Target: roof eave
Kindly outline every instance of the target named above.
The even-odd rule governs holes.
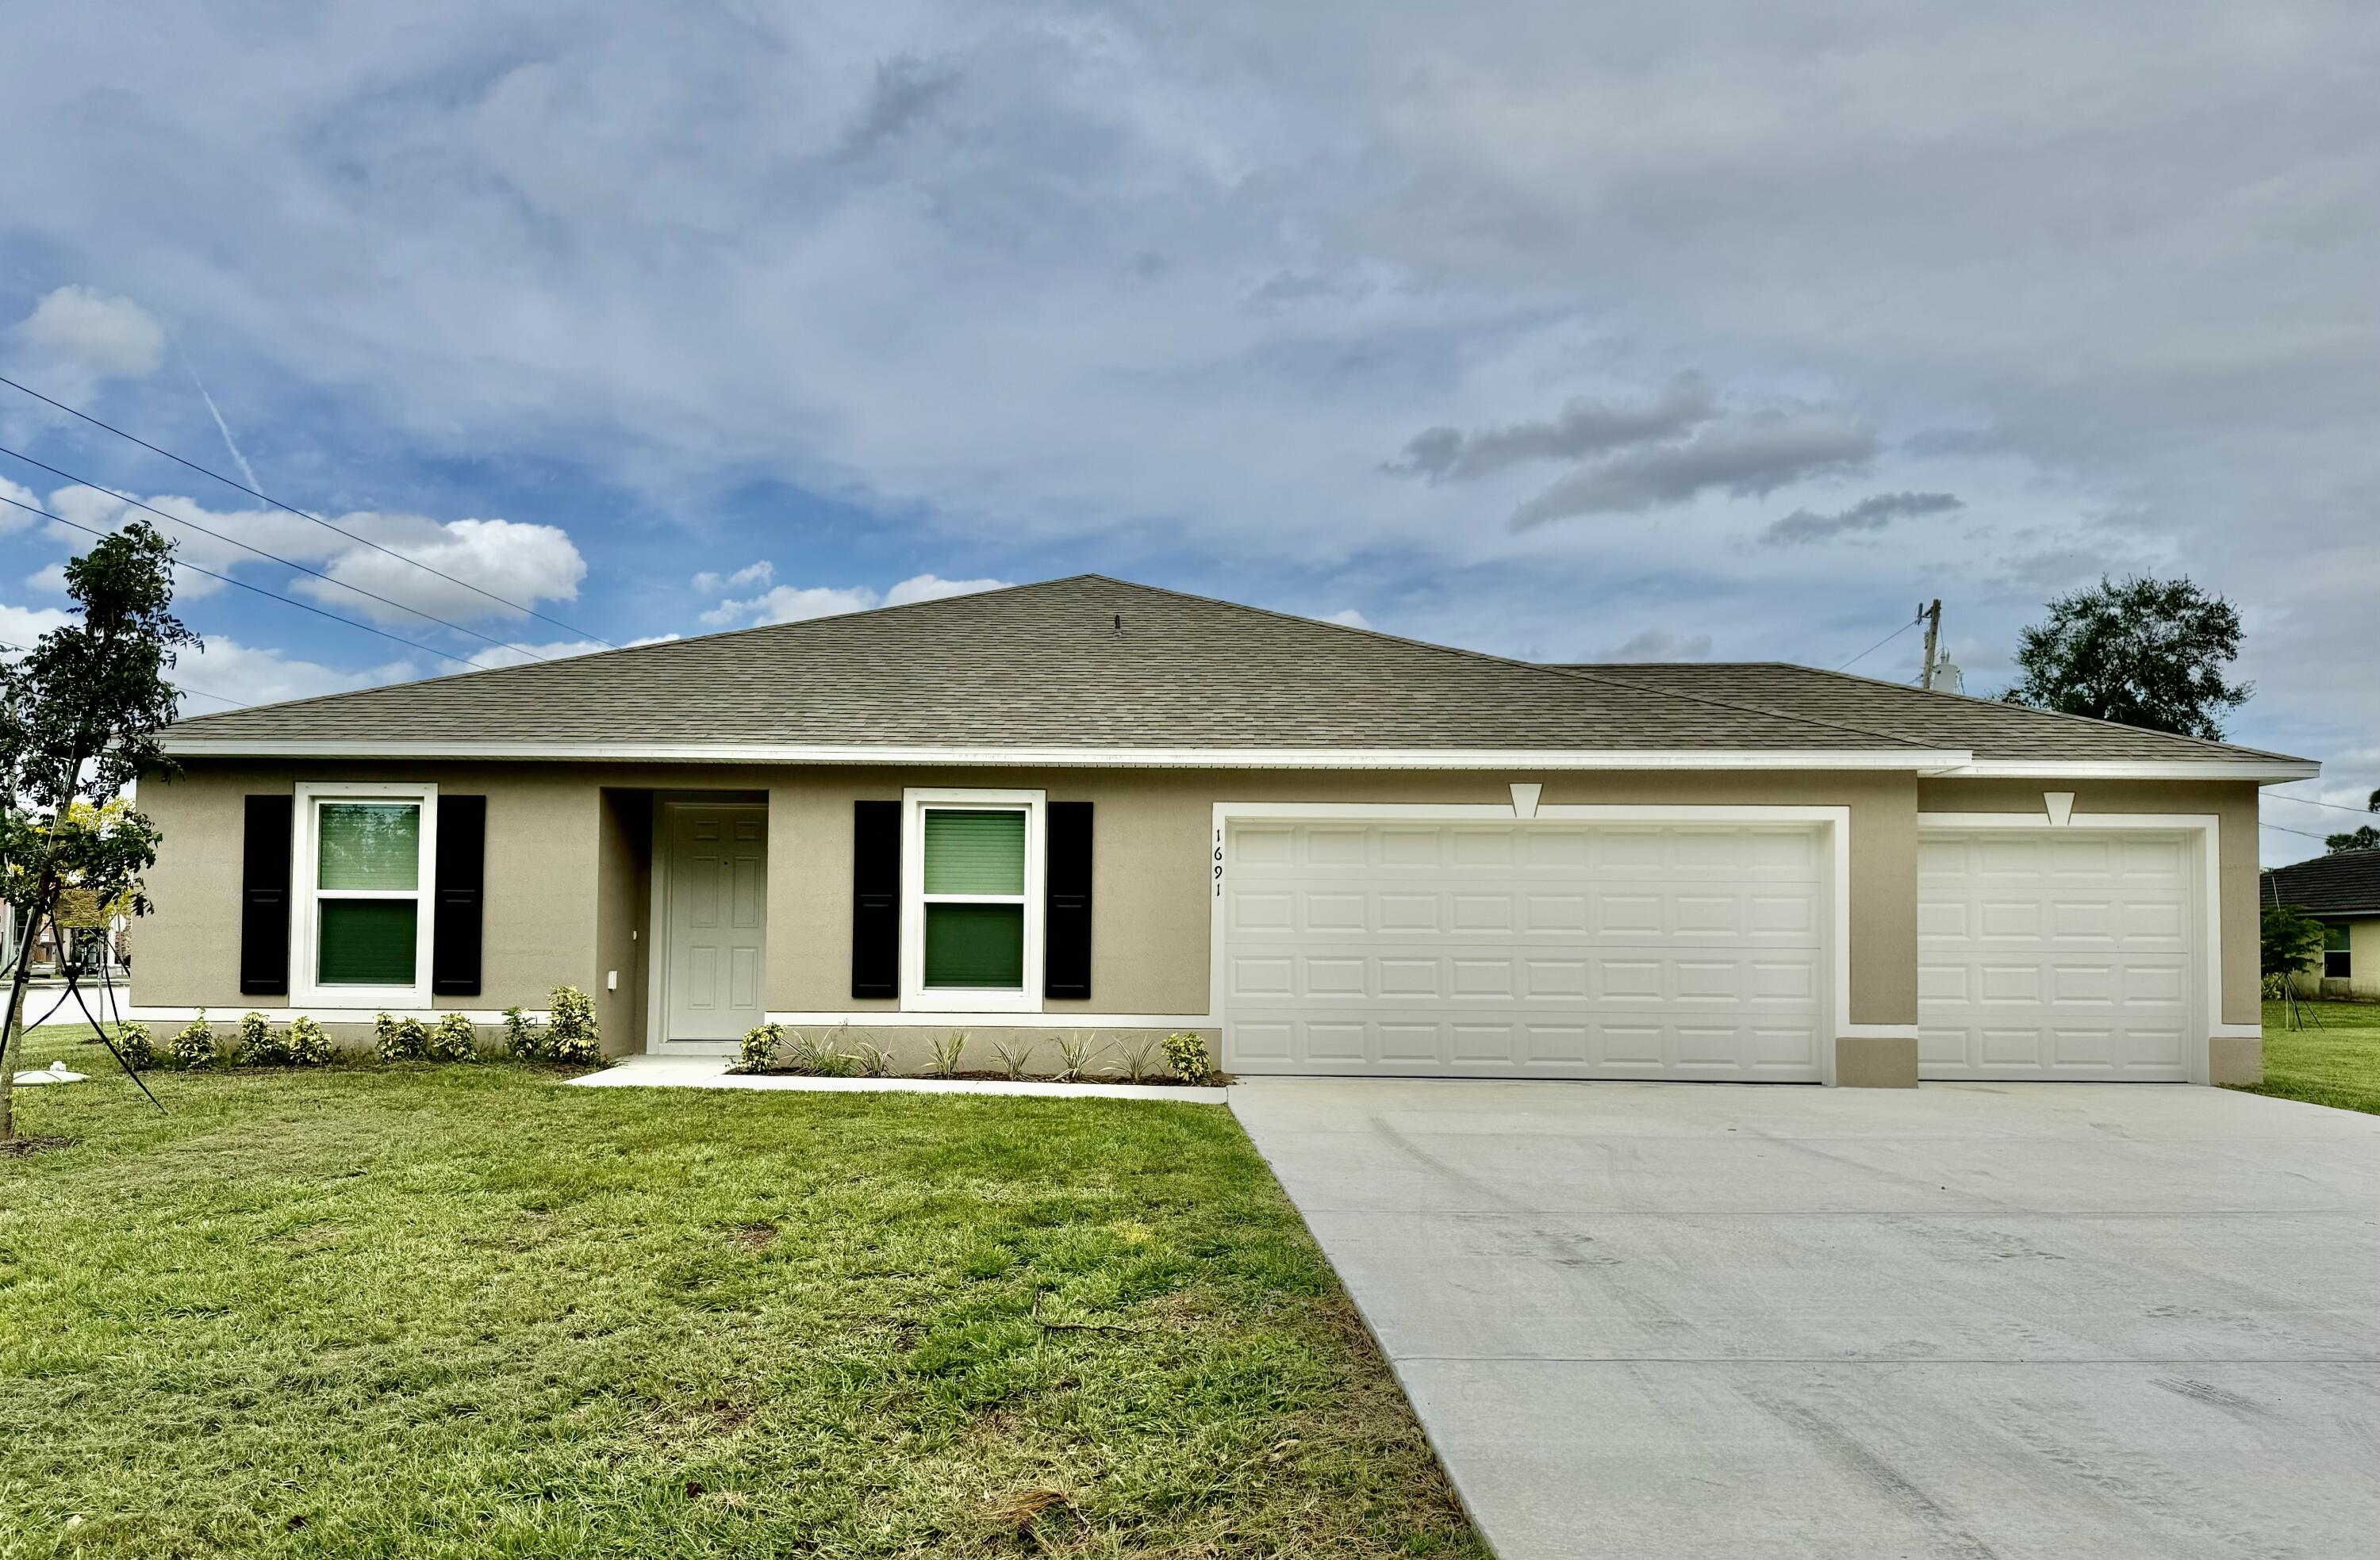
[[[2168,760],[2150,759],[1975,759],[1947,773],[1946,778],[1979,778],[2070,780],[2133,780],[2252,781],[2263,786],[2319,777],[2322,766],[2315,761],[2278,757],[2245,757]]]

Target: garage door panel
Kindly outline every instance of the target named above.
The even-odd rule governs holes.
[[[1998,830],[1925,836],[1920,845],[1919,1061],[1923,1078],[2184,1079],[2201,966],[2193,945],[2192,859],[2180,835],[2143,838],[2047,830],[1998,840]],[[2027,860],[2039,869],[2028,886],[2011,880]]]
[[[1819,1054],[1824,870],[1816,831],[1793,828],[1385,824],[1360,828],[1330,823],[1267,828],[1254,856],[1230,842],[1225,897],[1257,908],[1226,913],[1227,1064],[1244,1070],[1545,1076],[1815,1078]],[[1261,1035],[1258,1050],[1239,1043],[1243,1033]]]

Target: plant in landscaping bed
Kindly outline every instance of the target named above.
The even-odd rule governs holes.
[[[1104,1048],[1095,1033],[1075,1032],[1058,1036],[1057,1044],[1061,1056],[1059,1077],[1063,1082],[1082,1082],[1094,1059]]]
[[[127,1022],[118,1026],[115,1037],[115,1048],[126,1065],[136,1071],[155,1067],[160,1058],[152,1033],[145,1023]]]
[[[410,1017],[397,1019],[384,1011],[376,1016],[374,1026],[377,1052],[383,1062],[420,1058],[426,1053],[429,1035],[427,1028],[417,1019]]]
[[[261,1066],[278,1066],[286,1064],[285,1049],[279,1036],[274,1034],[269,1022],[261,1012],[251,1010],[241,1017],[237,1029],[237,1059],[249,1065]]]
[[[221,1058],[217,1041],[201,1009],[197,1016],[174,1036],[170,1044],[170,1057],[173,1067],[185,1070],[208,1068],[216,1064]]]
[[[310,1016],[301,1016],[292,1021],[281,1042],[287,1065],[297,1066],[318,1066],[326,1064],[330,1060],[331,1047],[327,1035],[319,1022]]]
[[[1152,1073],[1159,1043],[1156,1036],[1143,1034],[1121,1044],[1120,1048],[1126,1078],[1133,1083],[1143,1083]]]
[[[547,1054],[547,1039],[537,1021],[528,1017],[520,1006],[514,1005],[504,1010],[503,1022],[506,1050],[516,1059],[531,1060],[540,1059]]]
[[[789,1066],[796,1072],[819,1076],[840,1077],[852,1075],[857,1069],[857,1059],[842,1048],[838,1031],[820,1036],[795,1031],[789,1049]]]
[[[553,987],[550,998],[552,1018],[548,1030],[548,1053],[552,1060],[576,1065],[593,1064],[602,1057],[600,1028],[591,998],[579,988],[565,985]]]
[[[456,1011],[444,1014],[429,1038],[425,1049],[430,1059],[443,1061],[466,1061],[477,1059],[477,1030],[467,1016]]]
[[[739,1067],[746,1071],[759,1071],[767,1070],[772,1062],[784,1033],[783,1025],[765,1022],[748,1030],[742,1038],[739,1055]]]
[[[955,1077],[969,1038],[967,1032],[953,1030],[941,1038],[929,1043],[930,1057],[929,1074],[936,1077],[946,1079]]]
[[[1214,1068],[1202,1037],[1190,1032],[1178,1032],[1167,1036],[1161,1044],[1170,1070],[1185,1083],[1198,1084],[1208,1082],[1213,1075]]]
[[[880,1078],[892,1076],[894,1067],[894,1058],[889,1049],[871,1039],[864,1039],[856,1043],[852,1054],[858,1071],[864,1076]]]
[[[1021,1040],[1000,1039],[993,1042],[993,1048],[1003,1076],[1012,1081],[1024,1079],[1032,1056],[1038,1048],[1038,1041],[1028,1036]]]

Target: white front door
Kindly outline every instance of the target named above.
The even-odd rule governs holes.
[[[1826,1028],[1828,860],[1822,835],[1813,826],[1378,822],[1235,822],[1228,832],[1221,953],[1225,1065],[1231,1072],[1817,1082]]]
[[[1920,1077],[1932,1079],[2184,1081],[2190,1046],[2205,1043],[2192,999],[2202,979],[2192,909],[2197,864],[2184,835],[2046,828],[1925,829],[1920,836],[1918,904]]]
[[[762,976],[766,938],[766,806],[744,804],[663,803],[659,954],[663,971],[660,1007],[663,1040],[713,1041],[737,1038],[763,1020]]]

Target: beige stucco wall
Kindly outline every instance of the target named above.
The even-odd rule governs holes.
[[[1093,998],[1048,1004],[1046,1021],[1073,1013],[1202,1015],[1208,1010],[1209,836],[1216,802],[1509,803],[1512,780],[1540,780],[1545,804],[1845,805],[1851,809],[1851,1022],[1915,1022],[1914,871],[1917,784],[1907,775],[1836,772],[1471,774],[1405,771],[978,770],[501,764],[199,765],[171,781],[145,780],[140,797],[166,837],[151,885],[159,913],[139,930],[138,994],[143,1006],[281,1007],[283,1000],[242,998],[237,989],[240,839],[246,793],[289,790],[296,780],[433,780],[445,790],[488,796],[488,892],[481,997],[438,999],[440,1007],[541,1007],[552,986],[566,981],[595,993],[609,1046],[640,1046],[650,939],[649,857],[642,793],[654,790],[766,790],[771,804],[767,1005],[772,1011],[873,1011],[898,1005],[849,998],[851,837],[855,799],[897,799],[907,785],[1029,787],[1095,804]]]
[[[2045,790],[2072,791],[2075,823],[2087,826],[2088,814],[2210,813],[2219,818],[2219,893],[2222,950],[2222,1023],[2256,1024],[2261,1022],[2259,930],[2258,787],[2250,782],[2066,781],[1958,780],[1922,780],[1916,790],[1922,812],[2012,812],[2043,814]]]

